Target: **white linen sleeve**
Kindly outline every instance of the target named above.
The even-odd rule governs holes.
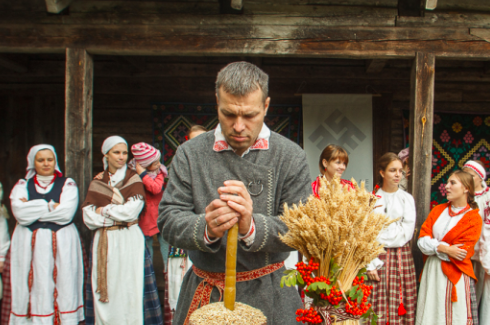
[[[8,223],[4,216],[0,217],[0,262],[4,262],[5,261],[5,257],[10,246],[10,236],[8,230]],[[1,206],[0,209],[5,207]]]
[[[88,206],[87,206],[82,209],[84,222],[89,229],[91,230],[95,230],[102,227],[108,227],[114,225],[114,221],[107,217],[105,217],[100,214],[96,212],[96,208],[94,205],[90,205]]]
[[[450,260],[447,254],[440,252],[437,250],[438,246],[442,244],[443,245],[450,246],[447,243],[438,241],[437,239],[432,238],[429,236],[424,236],[426,237],[419,238],[418,243],[417,241],[418,246],[424,255],[430,256],[435,255],[440,259],[446,261],[450,261]]]
[[[131,222],[137,220],[143,208],[145,203],[142,199],[131,197],[125,203],[121,205],[111,204],[108,205],[103,208],[101,213],[104,217],[108,217],[115,221],[124,222]]]
[[[40,217],[49,212],[48,204],[49,203],[42,199],[31,200],[26,202],[24,202],[19,199],[23,198],[28,199],[27,182],[24,180],[20,180],[13,188],[10,195],[12,212],[15,218],[20,225],[25,226],[31,225],[33,222],[37,221]]]
[[[67,224],[72,221],[72,220],[75,215],[79,202],[78,189],[74,180],[69,178],[65,181],[60,198],[60,202],[54,202],[59,204],[54,210],[50,209],[50,211],[42,215],[39,219],[39,221],[46,222],[51,222],[62,225]]]
[[[393,248],[402,247],[409,242],[412,238],[414,234],[416,215],[415,205],[413,197],[410,195],[405,195],[401,198],[404,200],[403,217],[399,220],[391,224],[379,235],[378,240],[382,243],[388,248]]]
[[[483,267],[486,273],[490,275],[490,221],[487,217],[483,223],[480,247],[480,260]]]
[[[377,270],[381,269],[381,268],[384,264],[385,263],[378,258],[375,258],[374,260],[369,263],[366,267],[366,270],[369,271]]]

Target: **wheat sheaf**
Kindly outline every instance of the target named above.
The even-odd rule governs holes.
[[[341,267],[338,279],[344,292],[350,289],[352,283],[358,272],[384,251],[383,246],[377,240],[379,233],[398,219],[392,219],[382,214],[373,212],[377,197],[366,190],[364,182],[359,186],[353,178],[354,190],[342,185],[337,175],[331,182],[327,181],[322,177],[320,181],[319,198],[311,195],[308,199],[306,204],[294,204],[290,208],[285,203],[283,215],[279,217],[287,226],[289,230],[285,235],[278,234],[284,243],[300,252],[308,261],[312,256],[319,265],[318,275],[328,277],[332,260]]]

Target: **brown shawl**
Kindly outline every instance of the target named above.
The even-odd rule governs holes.
[[[123,204],[133,197],[145,201],[145,195],[144,186],[138,174],[134,170],[127,169],[125,178],[114,187],[109,185],[109,175],[107,170],[104,171],[102,180],[93,180],[90,184],[86,198],[81,208],[92,205],[96,208],[104,207],[110,204]],[[100,233],[97,249],[97,287],[96,292],[100,293],[100,302],[109,302],[107,286],[107,261],[108,245],[107,230],[116,230],[129,227],[139,222],[137,220],[129,223],[115,221],[113,226],[101,228],[99,229]]]
[[[104,207],[110,204],[124,204],[129,198],[134,197],[145,200],[145,193],[144,186],[138,174],[134,171],[128,168],[124,179],[113,187],[109,186],[109,177],[108,170],[104,171],[102,180],[93,180],[90,184],[84,203],[82,204],[82,208],[93,204],[96,208],[100,207]]]

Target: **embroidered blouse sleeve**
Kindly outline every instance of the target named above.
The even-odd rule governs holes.
[[[0,262],[4,262],[5,261],[5,257],[10,246],[10,236],[8,230],[8,224],[6,218],[2,216],[0,216]],[[0,209],[5,209],[5,207],[0,205]]]
[[[89,229],[91,230],[95,230],[102,227],[108,227],[113,225],[115,221],[111,219],[100,214],[96,212],[96,207],[93,205],[88,205],[82,209],[84,222]]]
[[[137,220],[144,206],[144,200],[134,197],[130,197],[125,203],[121,205],[111,204],[108,205],[103,208],[101,214],[105,217],[111,218],[113,220],[121,222],[131,222]]]
[[[482,232],[480,250],[480,260],[484,269],[486,273],[490,275],[490,220],[487,216],[484,221],[482,227]]]
[[[25,180],[21,179],[13,188],[10,195],[12,212],[18,223],[23,226],[27,226],[38,220],[42,216],[48,212],[49,212],[48,204],[49,203],[42,199],[31,200],[26,202],[21,201],[22,198],[28,199],[27,183]]]
[[[413,197],[407,193],[399,191],[397,194],[397,201],[403,205],[403,214],[400,220],[393,223],[384,231],[379,236],[379,241],[389,248],[401,247],[408,243],[412,238],[414,234],[416,216],[415,205]]]
[[[49,207],[49,211],[40,217],[39,220],[45,222],[53,222],[62,225],[66,224],[72,221],[75,215],[79,202],[78,188],[74,180],[70,178],[67,178],[64,185],[60,198],[60,202],[54,202],[60,204],[54,209],[50,201]]]

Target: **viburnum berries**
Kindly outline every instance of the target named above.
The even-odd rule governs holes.
[[[315,280],[311,277],[311,274],[319,268],[319,263],[315,263],[312,257],[307,265],[303,262],[300,262],[296,264],[296,268],[297,270],[301,275],[307,287],[313,282],[317,282],[316,277]]]
[[[298,309],[295,314],[299,316],[295,318],[298,323],[299,322],[315,324],[319,324],[323,322],[322,318],[321,317],[316,310],[312,307],[309,309]]]
[[[371,293],[373,286],[368,286],[364,284],[364,277],[356,277],[353,282],[353,286],[358,286],[356,293],[360,290],[362,291],[362,299],[360,303],[357,302],[357,299],[352,300],[349,296],[348,298],[348,302],[345,307],[346,311],[351,314],[356,316],[360,316],[364,314],[368,311],[372,304],[368,304],[367,301],[368,298]]]

